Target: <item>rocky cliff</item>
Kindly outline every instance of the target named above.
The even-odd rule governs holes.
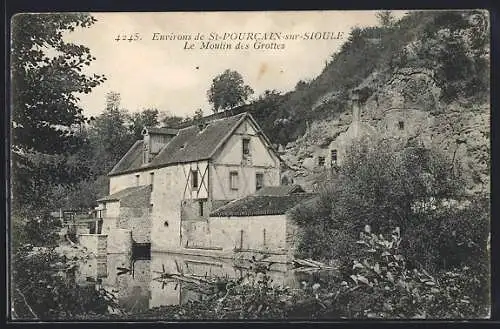
[[[401,134],[402,130],[408,140],[415,140],[427,147],[438,148],[446,154],[466,173],[468,191],[489,191],[490,177],[490,119],[489,84],[489,49],[486,13],[474,11],[446,13],[414,13],[403,19],[398,26],[382,30],[382,41],[375,46],[363,40],[363,31],[354,31],[352,37],[320,76],[296,92],[307,96],[307,101],[302,100],[302,108],[289,115],[293,123],[293,117],[299,117],[305,122],[304,133],[299,137],[281,146],[282,155],[288,167],[285,176],[309,189],[329,172],[318,163],[318,158],[331,143],[347,130],[352,121],[352,105],[347,95],[354,90],[360,95],[361,121],[373,128],[380,134]],[[353,48],[365,51],[366,56],[379,56],[380,58],[367,58],[373,65],[360,66],[355,79],[342,79],[346,82],[342,85],[325,82],[335,79],[336,59],[350,60],[341,56]],[[298,95],[286,95],[285,104]],[[392,48],[392,53],[387,56],[386,47]]]

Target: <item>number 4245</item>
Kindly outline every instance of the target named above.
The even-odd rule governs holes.
[[[116,38],[113,40],[118,41],[129,41],[129,42],[142,40],[142,38],[139,33],[136,33],[132,34],[118,34]]]

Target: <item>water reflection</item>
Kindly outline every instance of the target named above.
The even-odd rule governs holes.
[[[140,312],[151,308],[168,305],[179,305],[191,300],[199,300],[203,297],[198,290],[193,289],[193,285],[176,279],[160,279],[161,273],[182,274],[191,277],[219,277],[240,278],[246,275],[251,269],[252,264],[247,261],[238,261],[200,256],[185,255],[162,253],[153,253],[146,259],[133,258],[127,254],[109,254],[86,260],[81,262],[75,276],[77,283],[81,285],[97,284],[115,295],[120,305],[129,312]],[[302,278],[291,270],[290,266],[283,264],[275,263],[270,266],[271,270],[268,274],[275,284],[297,287]]]

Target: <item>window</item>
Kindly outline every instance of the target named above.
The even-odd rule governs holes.
[[[154,179],[154,173],[150,173],[150,181],[151,189],[153,189]]]
[[[199,202],[198,200],[199,208],[199,215],[200,217],[204,216],[204,201],[200,200]]]
[[[191,184],[193,188],[198,188],[198,174],[197,170],[191,170]]]
[[[324,166],[325,164],[325,158],[324,156],[320,156],[319,158],[318,156],[318,166]]]
[[[238,180],[238,172],[230,172],[230,188],[233,190],[237,190],[238,188],[239,183]]]
[[[134,177],[136,177],[136,186],[139,186],[140,180],[140,175],[138,174]]]
[[[242,143],[242,148],[243,158],[248,158],[250,155],[250,139],[248,138],[243,138]]]
[[[404,128],[404,121],[399,121],[398,124],[399,130],[403,130]]]
[[[333,166],[337,164],[337,151],[338,150],[334,149],[332,150],[331,151],[331,165]]]
[[[264,186],[264,175],[261,173],[256,173],[256,190],[258,190]]]

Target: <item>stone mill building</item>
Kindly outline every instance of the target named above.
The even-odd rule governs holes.
[[[295,228],[287,214],[296,205],[312,197],[297,186],[280,186],[280,158],[259,126],[249,113],[245,113],[203,122],[182,129],[160,128],[143,128],[143,140],[138,140],[134,144],[109,173],[109,195],[98,200],[97,210],[102,220],[102,230],[97,234],[107,240],[107,253],[127,252],[134,245],[150,245],[152,252],[175,252],[204,255],[233,256],[235,252],[258,251],[289,256]]]

